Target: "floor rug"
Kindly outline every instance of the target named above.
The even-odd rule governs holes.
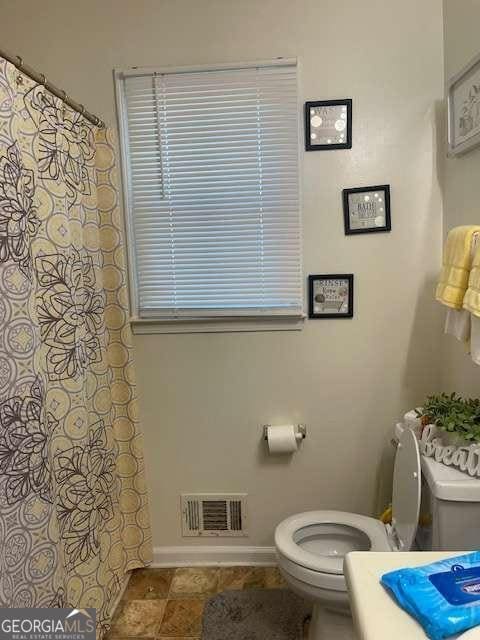
[[[205,606],[202,625],[202,640],[301,640],[303,636],[303,627],[305,619],[311,612],[311,605],[290,591],[281,589],[269,590],[225,591],[210,599]]]

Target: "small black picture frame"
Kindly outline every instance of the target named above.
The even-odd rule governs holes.
[[[314,151],[344,149],[352,149],[352,99],[340,99],[317,101],[310,101],[305,103],[305,151]]]
[[[353,188],[343,190],[343,203],[344,225],[346,235],[352,235],[368,233],[391,232],[390,185],[382,185]]]
[[[309,318],[314,319],[353,318],[354,288],[354,274],[324,274],[322,275],[309,275],[309,285],[308,289],[309,293]]]

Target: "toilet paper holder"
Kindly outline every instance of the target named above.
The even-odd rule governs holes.
[[[306,425],[302,424],[298,424],[297,426],[296,424],[296,429],[297,433],[301,433],[302,439],[305,439],[307,434],[307,429]],[[268,439],[268,427],[273,426],[266,424],[268,425],[263,425],[263,438],[266,442]]]

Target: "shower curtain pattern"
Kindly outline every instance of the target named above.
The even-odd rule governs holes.
[[[139,431],[127,301],[125,261],[111,133],[99,130],[8,63],[0,59],[0,605],[11,607],[54,606],[96,607],[99,636],[108,628],[111,611],[123,584],[125,571],[147,564],[152,556],[141,435]]]

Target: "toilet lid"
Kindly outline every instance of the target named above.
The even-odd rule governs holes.
[[[400,550],[410,550],[412,546],[416,533],[419,515],[421,492],[421,463],[417,438],[411,429],[405,429],[400,438],[395,459],[393,479],[392,520],[392,527],[398,540]]]

